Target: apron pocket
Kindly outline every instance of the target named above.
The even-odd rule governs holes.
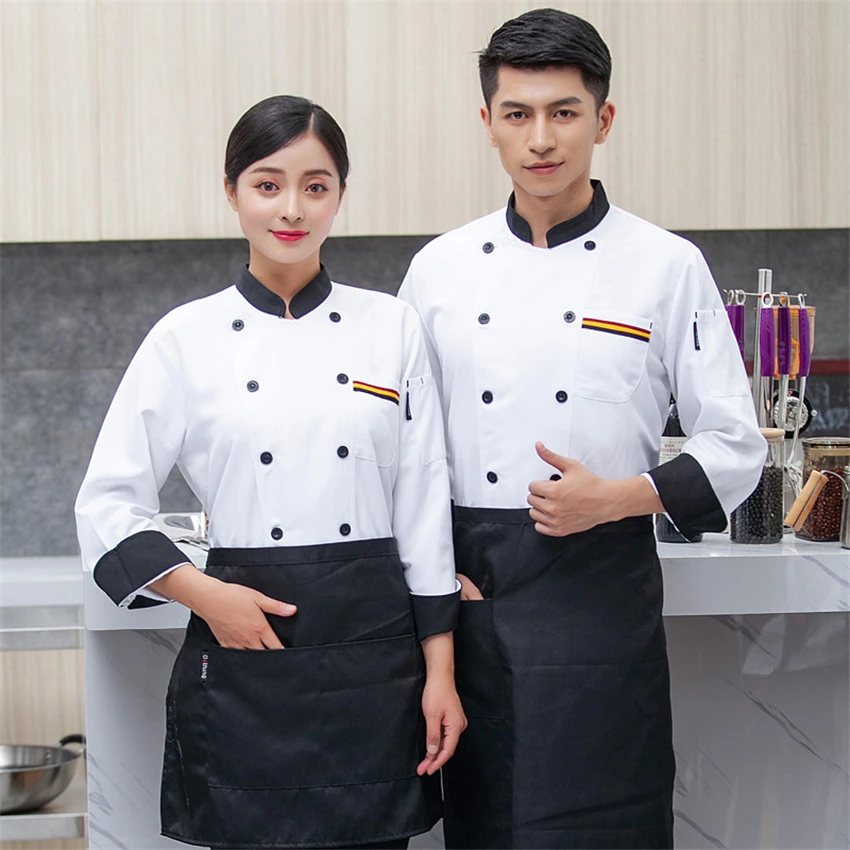
[[[243,789],[276,789],[378,782],[413,775],[418,757],[418,733],[424,663],[415,637],[407,635],[386,639],[277,650],[237,650],[210,645],[205,687],[209,781],[212,786]]]
[[[455,634],[456,686],[465,711],[469,718],[486,718],[504,720],[507,715],[507,675],[497,647],[493,617],[493,599],[461,601],[458,625]]]

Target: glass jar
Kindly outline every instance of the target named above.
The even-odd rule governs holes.
[[[758,485],[753,492],[731,515],[731,530],[730,537],[733,542],[747,544],[770,544],[782,542],[784,512],[783,494],[784,430],[777,428],[761,428],[760,430],[768,445],[767,455]]]
[[[811,512],[800,530],[796,533],[797,537],[815,541],[838,541],[840,535],[844,488],[844,469],[850,462],[850,438],[842,437],[823,437],[802,439],[803,453],[803,482],[807,481],[813,470],[836,473],[825,476],[827,480]]]

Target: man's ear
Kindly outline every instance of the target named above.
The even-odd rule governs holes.
[[[599,113],[597,133],[595,140],[595,144],[599,145],[604,144],[610,132],[614,119],[616,113],[616,109],[613,103],[606,101],[600,108]]]
[[[224,177],[224,187],[228,202],[234,211],[238,212],[238,209],[236,197],[236,187],[229,183],[227,177]]]
[[[491,120],[490,111],[486,105],[480,108],[480,115],[484,124],[489,143],[493,147],[497,147],[496,141],[492,133]]]

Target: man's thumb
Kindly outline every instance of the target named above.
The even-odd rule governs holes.
[[[572,461],[569,459],[559,455],[547,448],[543,443],[538,441],[535,445],[538,455],[547,463],[553,466],[561,472],[565,472]]]

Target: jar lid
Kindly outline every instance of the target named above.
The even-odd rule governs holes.
[[[817,437],[803,438],[801,441],[803,447],[818,448],[850,448],[850,438],[846,437],[834,436],[836,437]]]
[[[768,442],[775,442],[781,439],[784,439],[786,432],[780,428],[773,428],[763,427],[758,429]]]

